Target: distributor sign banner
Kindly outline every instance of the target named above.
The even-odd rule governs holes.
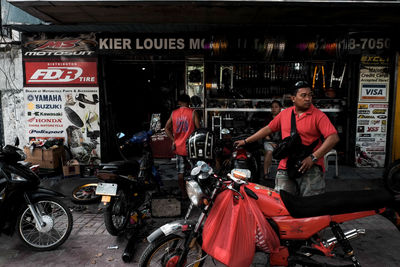
[[[94,163],[93,160],[98,160],[100,156],[99,89],[97,85],[97,61],[80,61],[77,59],[74,61],[47,61],[41,62],[25,60],[24,65],[25,69],[24,80],[25,85],[24,90],[26,121],[29,141],[39,141],[51,138],[61,138],[66,140],[74,158],[79,160],[83,164],[89,164]]]
[[[98,82],[97,73],[97,62],[85,61],[50,62],[24,61],[25,75],[25,86],[61,86],[72,86],[76,85],[85,86],[96,86]]]

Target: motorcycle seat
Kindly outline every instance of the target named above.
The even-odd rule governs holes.
[[[335,215],[362,211],[375,210],[389,206],[394,203],[395,199],[387,190],[372,190],[352,191],[328,192],[323,194],[312,196],[302,197],[293,195],[281,189],[280,194],[281,198],[291,216],[295,218],[302,218],[329,215]]]
[[[98,171],[101,172],[102,170],[106,171],[110,171],[115,172],[120,174],[124,173],[128,173],[135,174],[139,171],[139,163],[134,161],[115,161],[111,162],[102,164],[102,168]]]

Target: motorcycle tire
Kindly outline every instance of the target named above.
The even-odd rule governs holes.
[[[104,212],[104,218],[105,226],[110,235],[116,236],[120,236],[124,233],[128,223],[129,219],[130,212],[127,205],[128,201],[127,198],[127,194],[122,190],[117,193],[117,197],[112,197],[110,204],[106,208]]]
[[[17,221],[17,230],[19,238],[29,247],[37,251],[46,251],[55,249],[67,240],[72,230],[73,220],[71,212],[67,206],[59,199],[54,197],[49,196],[47,197],[41,197],[34,200],[32,204],[39,209],[42,219],[47,224],[39,231],[32,213],[28,206],[25,206],[21,211]]]
[[[171,234],[171,235],[161,237],[149,245],[145,250],[140,258],[139,263],[139,267],[162,266],[167,266],[177,262],[181,248],[185,244],[185,239],[181,236]],[[206,253],[201,249],[201,245],[196,242],[196,243],[190,250],[187,257],[185,265],[186,266],[188,265],[196,267],[200,267],[204,264],[205,258]]]
[[[384,184],[387,189],[391,192],[395,194],[400,194],[400,159],[395,161],[386,168],[384,175]]]
[[[80,205],[96,203],[100,201],[101,197],[100,195],[96,195],[96,193],[97,183],[90,183],[88,184],[80,185],[74,188],[71,194],[71,201],[76,204],[82,204]]]

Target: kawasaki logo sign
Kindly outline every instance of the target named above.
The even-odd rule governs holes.
[[[33,62],[27,61],[25,64],[25,85],[28,86],[53,85],[77,85],[90,86],[97,85],[97,62]]]

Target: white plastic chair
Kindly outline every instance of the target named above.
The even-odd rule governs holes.
[[[325,154],[324,159],[324,163],[326,171],[328,170],[328,157],[333,156],[335,156],[335,166],[336,164],[335,169],[336,167],[335,172],[335,177],[338,177],[338,160],[337,151],[334,149],[331,150],[327,153]]]

